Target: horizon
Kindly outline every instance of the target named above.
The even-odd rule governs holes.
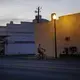
[[[14,21],[14,23],[20,23],[20,21],[22,21],[31,22],[35,17],[36,13],[34,12],[38,6],[42,7],[40,15],[41,13],[42,17],[43,18],[44,18],[48,20],[50,20],[51,13],[52,13],[56,12],[57,16],[58,17],[70,14],[79,13],[80,11],[80,4],[79,6],[80,1],[78,0],[73,0],[75,1],[71,0],[46,0],[48,1],[44,0],[13,0],[15,1],[11,0],[0,0],[0,26],[4,26],[5,25],[11,21]]]

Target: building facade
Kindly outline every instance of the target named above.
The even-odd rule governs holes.
[[[37,17],[34,17],[36,18],[32,21],[34,22],[21,22],[21,24],[15,24],[11,21],[10,23],[5,26],[0,27],[0,52],[1,56],[3,54],[4,56],[4,54],[8,55],[17,54],[37,54],[37,48],[40,43],[41,45],[44,49],[46,49],[46,53],[45,51],[46,56],[51,57],[55,57],[55,48],[54,43],[55,45],[54,38],[54,22],[53,20],[49,21],[44,19],[40,20],[40,23],[36,23],[37,21],[36,22],[37,18],[36,20]],[[80,13],[76,13],[74,14],[67,15],[63,16],[60,16],[58,20],[56,22],[56,31],[57,35],[56,33],[57,41],[57,55],[59,58],[59,55],[63,53],[65,48],[74,47],[76,47],[79,54],[80,50],[80,30],[79,32],[80,26]],[[71,54],[70,52],[69,54]],[[41,16],[40,17],[41,19]]]
[[[1,29],[0,27],[1,33],[0,31],[1,35],[0,33],[1,37],[2,39],[3,37],[4,45],[4,52],[1,52],[1,54],[11,55],[16,54],[35,54],[35,48],[36,50],[35,44],[34,29],[34,24],[31,22],[21,22],[21,24],[14,24],[12,21],[8,24],[7,25],[4,29],[3,26]]]
[[[22,22],[19,24],[14,24],[13,21],[12,21],[5,26],[0,26],[0,55],[9,55],[24,54],[36,54],[37,48],[36,49],[35,38],[35,26],[37,18],[36,16],[34,20],[32,21],[34,22]],[[49,20],[42,19],[41,15],[40,17],[40,23],[44,23],[42,22],[47,21]]]
[[[56,36],[57,40],[56,38],[57,44],[57,57],[59,57],[59,55],[64,53],[66,48],[69,50],[71,47],[76,48],[77,48],[77,53],[80,53],[80,13],[74,13],[76,14],[71,14],[62,16],[61,15],[57,21],[56,19]],[[49,22],[36,24],[35,28],[36,42],[37,47],[39,43],[42,44],[42,45],[46,50],[45,54],[49,57],[55,57],[55,45],[54,47],[55,42],[54,39],[55,41],[54,37],[55,39],[54,35],[55,37],[54,32],[54,21],[52,20]],[[68,54],[71,54],[70,50],[69,52],[68,50]]]
[[[70,50],[72,49],[70,48],[77,49],[77,52],[73,53],[76,54],[76,53],[79,54],[80,52],[80,41],[79,43],[80,39],[80,30],[79,32],[80,28],[80,13],[74,13],[76,14],[71,14],[59,17],[59,19],[57,25],[57,42],[58,50],[58,54],[63,53],[63,52],[65,48],[68,52],[66,53],[71,54]]]

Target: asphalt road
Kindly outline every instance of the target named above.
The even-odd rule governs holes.
[[[0,59],[0,80],[80,80],[80,60],[28,60],[12,59],[4,59],[6,58],[2,59],[4,58]]]

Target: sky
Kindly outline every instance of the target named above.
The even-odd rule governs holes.
[[[41,7],[41,11],[40,14],[41,14],[43,18],[50,20],[51,13],[52,13],[56,12],[57,16],[58,17],[64,15],[75,13],[76,13],[80,12],[80,0],[0,0],[0,25],[7,25],[5,24],[11,22],[9,21],[14,21],[14,23],[20,23],[20,21],[32,21],[35,17],[36,13],[35,12],[36,8],[39,6]]]

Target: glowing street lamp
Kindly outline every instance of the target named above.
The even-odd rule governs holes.
[[[55,58],[57,58],[57,46],[56,35],[56,13],[53,13],[52,15],[54,23],[54,33],[55,45]]]
[[[53,13],[53,19],[56,20],[56,13]]]

